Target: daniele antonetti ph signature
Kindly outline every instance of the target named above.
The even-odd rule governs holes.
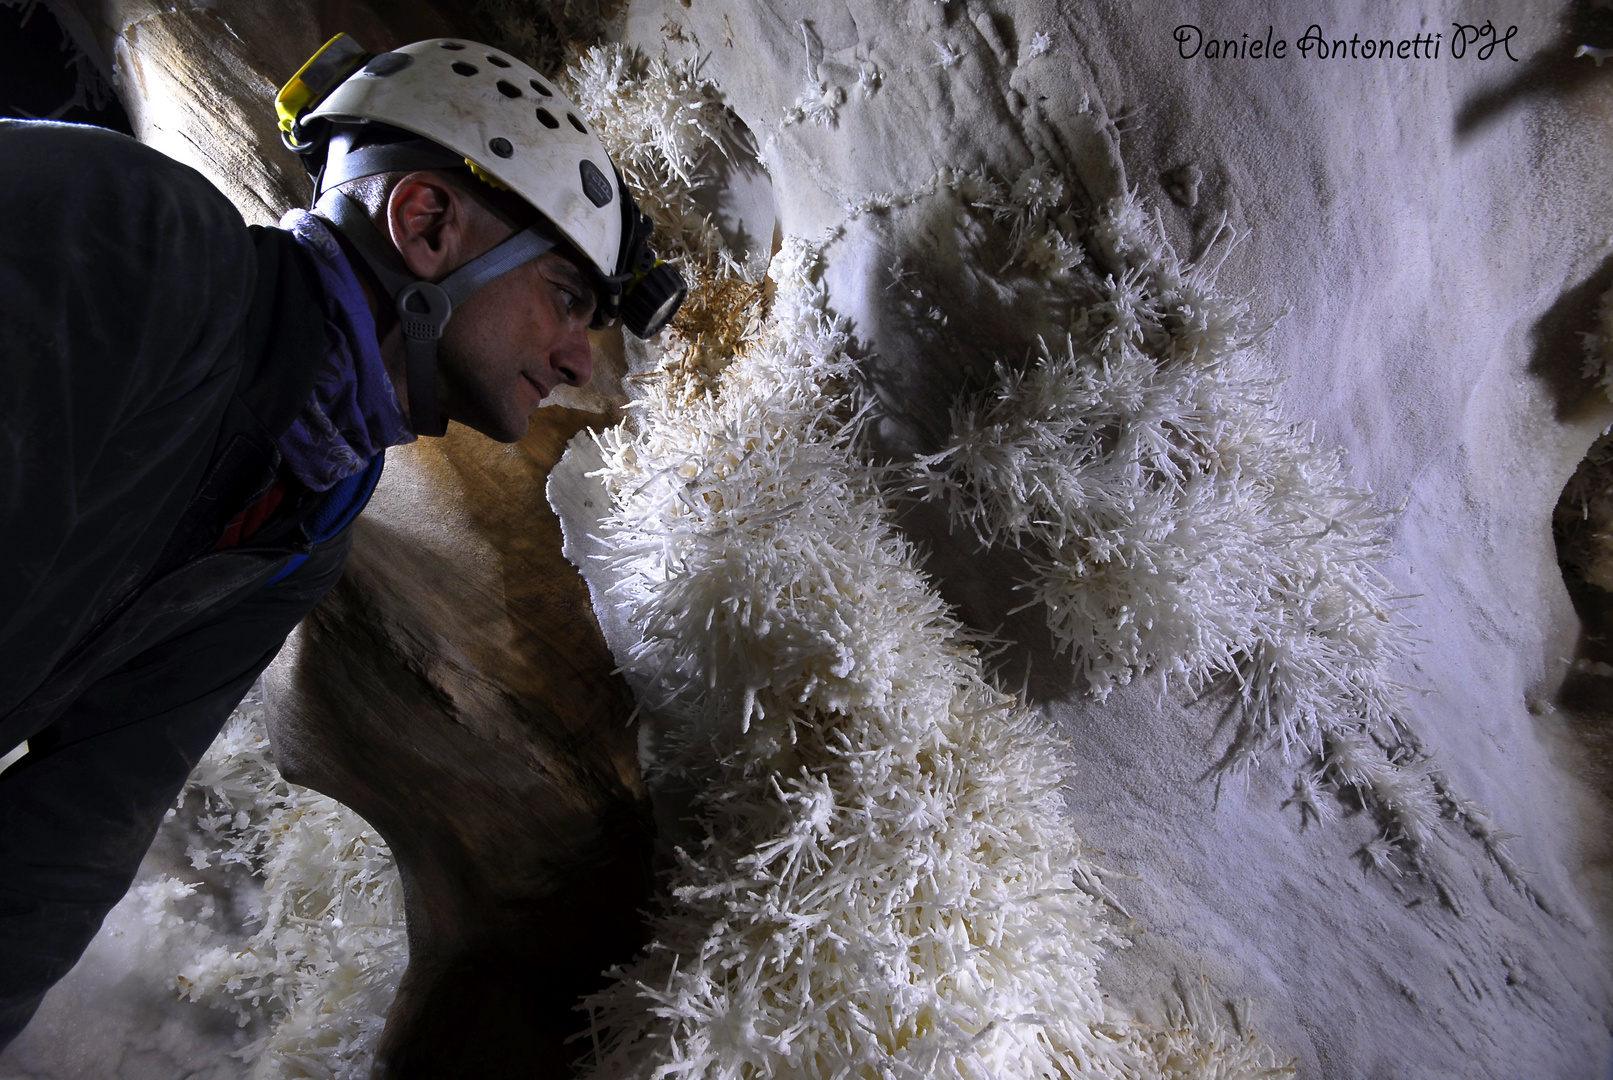
[[[1501,33],[1489,19],[1482,24],[1453,23],[1448,41],[1442,31],[1397,37],[1362,37],[1358,32],[1346,37],[1329,37],[1318,24],[1313,24],[1292,44],[1285,38],[1275,38],[1274,27],[1269,25],[1265,37],[1244,32],[1237,37],[1208,35],[1195,24],[1180,24],[1172,31],[1181,59],[1282,60],[1294,55],[1301,59],[1357,59],[1440,60],[1443,46],[1448,58],[1459,60],[1472,56],[1482,62],[1491,59],[1499,45],[1506,58],[1517,61],[1510,48],[1519,30],[1514,24]]]

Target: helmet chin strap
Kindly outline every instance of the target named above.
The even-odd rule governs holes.
[[[373,223],[363,205],[338,191],[328,191],[317,201],[313,212],[329,221],[351,241],[394,301],[405,343],[410,426],[418,436],[442,436],[447,422],[440,412],[438,394],[438,343],[455,307],[486,284],[554,248],[554,242],[531,229],[524,230],[462,266],[437,284],[419,279],[410,273],[396,250]]]

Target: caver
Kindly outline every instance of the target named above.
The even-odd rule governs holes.
[[[121,135],[67,124],[0,121],[0,203],[25,208],[0,240],[0,635],[0,749],[13,750],[0,780],[0,1047],[22,1030],[48,987],[69,970],[129,884],[166,808],[219,727],[298,622],[341,575],[355,519],[377,484],[386,449],[460,422],[506,442],[522,437],[529,414],[557,384],[584,385],[592,374],[587,328],[616,320],[641,337],[658,332],[682,303],[683,281],[649,249],[650,227],[576,107],[534,69],[470,41],[432,39],[373,57],[339,34],[286,85],[277,101],[283,133],[317,179],[314,210],[288,212],[277,229],[247,228],[226,199],[195,172]]]

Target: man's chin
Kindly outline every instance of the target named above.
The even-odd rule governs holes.
[[[460,419],[456,417],[452,419],[495,441],[506,444],[518,443],[526,436],[529,424],[529,415],[518,418],[489,417]]]
[[[521,419],[519,431],[512,427],[501,429],[498,433],[488,432],[489,437],[501,443],[508,444],[518,443],[525,438],[528,432],[530,417]]]

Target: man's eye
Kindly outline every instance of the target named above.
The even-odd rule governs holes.
[[[567,314],[574,313],[591,318],[596,306],[596,301],[592,291],[585,291],[575,294],[568,293],[568,299]]]
[[[556,284],[555,286],[564,298],[564,311],[569,314],[583,306],[585,302],[583,297],[577,292],[567,287]]]

